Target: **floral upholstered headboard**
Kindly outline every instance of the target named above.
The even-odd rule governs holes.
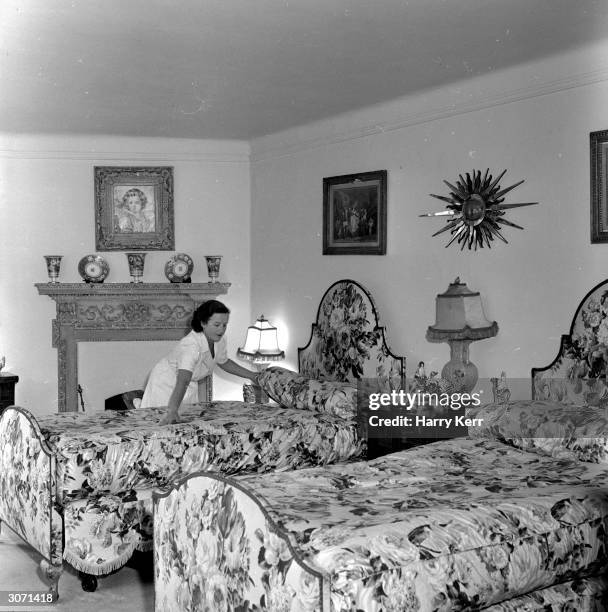
[[[548,399],[570,404],[608,407],[608,388],[606,384],[606,375],[608,367],[608,280],[599,284],[587,293],[577,308],[568,335],[562,335],[559,353],[549,366],[532,369],[532,399]]]
[[[385,328],[380,326],[378,311],[370,294],[360,283],[346,279],[335,283],[326,291],[321,300],[308,344],[298,350],[299,372],[311,378],[326,380],[355,382],[362,378],[374,378],[392,389],[405,389],[405,357],[396,356],[391,351],[385,339]]]

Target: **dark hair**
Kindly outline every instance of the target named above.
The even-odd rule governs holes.
[[[206,324],[214,314],[229,314],[230,310],[221,302],[217,300],[208,300],[204,302],[194,311],[191,323],[191,328],[196,332],[203,332],[203,324]]]

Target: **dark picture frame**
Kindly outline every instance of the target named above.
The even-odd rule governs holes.
[[[608,243],[608,130],[590,132],[590,155],[591,177],[591,243]]]
[[[95,166],[94,171],[95,209],[95,235],[97,251],[175,250],[174,226],[173,175],[173,167],[131,167]]]
[[[355,254],[372,255],[386,255],[387,215],[387,170],[377,170],[368,172],[323,178],[323,255]]]

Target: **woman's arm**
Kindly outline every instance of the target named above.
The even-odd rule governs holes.
[[[180,422],[179,421],[178,411],[192,377],[192,372],[187,370],[179,369],[178,368],[175,386],[169,399],[167,416],[159,422],[162,425]]]
[[[228,373],[244,378],[251,380],[254,384],[258,384],[257,383],[258,372],[250,370],[241,366],[229,358],[227,361],[218,365],[221,369]]]

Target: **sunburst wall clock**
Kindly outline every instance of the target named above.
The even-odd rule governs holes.
[[[452,236],[445,248],[455,242],[461,245],[461,251],[466,246],[470,249],[484,248],[484,243],[489,249],[496,236],[504,242],[508,242],[501,232],[501,226],[509,226],[524,230],[524,228],[504,218],[505,211],[512,208],[535,205],[539,202],[531,202],[504,204],[506,193],[525,182],[522,180],[502,190],[499,182],[505,174],[506,170],[494,179],[487,168],[482,178],[481,171],[473,170],[471,174],[467,173],[465,179],[461,174],[455,185],[443,180],[450,190],[449,196],[429,194],[433,197],[448,203],[445,210],[434,213],[421,214],[420,217],[430,217],[449,216],[445,226],[433,234],[433,237],[450,230]]]

